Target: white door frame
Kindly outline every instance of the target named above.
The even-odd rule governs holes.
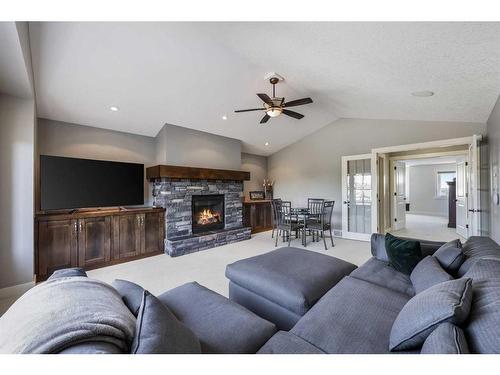
[[[404,229],[406,226],[406,207],[404,209],[404,220],[401,221],[401,218],[398,217],[398,213],[397,196],[398,184],[395,171],[396,165],[398,163],[404,164],[401,160],[397,160],[390,158],[389,178],[390,184],[390,200],[391,204],[390,211],[390,217],[391,229],[396,230]],[[407,202],[406,191],[406,172],[407,168],[405,164],[405,192],[404,197],[405,207]],[[395,224],[396,219],[399,219],[398,224]]]
[[[380,154],[399,152],[411,151],[444,147],[467,145],[470,145],[482,140],[482,135],[473,135],[475,136],[448,139],[444,140],[433,141],[411,144],[384,147],[372,149],[372,184],[377,187],[378,175],[378,168],[376,168],[377,159],[377,155]],[[379,232],[378,227],[378,189],[372,189],[372,232],[375,233]]]
[[[377,180],[373,179],[374,174],[373,170],[378,165],[373,160],[373,153],[363,154],[344,156],[341,157],[342,169],[342,237],[356,240],[369,241],[371,237],[371,233],[367,234],[364,233],[348,232],[348,208],[346,203],[347,199],[347,162],[349,161],[356,160],[371,159],[371,169],[372,205],[371,222],[373,233],[373,206],[375,201],[376,204],[376,198],[374,199],[374,191],[376,196],[377,189],[376,186]],[[377,221],[375,216],[375,222]]]

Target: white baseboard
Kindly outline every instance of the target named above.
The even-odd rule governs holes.
[[[20,284],[0,289],[0,299],[7,298],[15,296],[19,296],[23,294],[30,289],[35,286],[35,282],[27,282],[29,283]]]

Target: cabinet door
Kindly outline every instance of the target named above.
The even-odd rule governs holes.
[[[271,203],[266,203],[264,204],[263,204],[265,220],[264,219],[265,223],[264,227],[267,229],[268,229],[272,228],[273,224],[273,220],[272,207]]]
[[[140,254],[141,244],[141,215],[135,214],[128,215],[118,215],[113,217],[113,259],[120,259],[135,256]]]
[[[105,217],[100,217],[80,219],[78,221],[78,228],[79,232],[78,237],[78,262],[80,267],[89,267],[103,264],[110,261],[111,237],[111,219],[110,215]]]
[[[78,229],[76,220],[55,220],[53,221],[42,221],[38,222],[38,257],[37,278],[43,279],[49,276],[55,270],[63,268],[77,267],[77,231]]]
[[[143,234],[142,244],[141,248],[143,253],[147,254],[149,253],[160,252],[164,250],[164,242],[163,238],[164,228],[164,217],[163,213],[154,212],[142,214],[142,236]]]

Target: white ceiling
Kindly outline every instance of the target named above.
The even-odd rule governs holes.
[[[500,91],[500,23],[283,23],[260,22],[256,23],[31,23],[30,32],[39,117],[153,136],[167,123],[240,139],[246,152],[268,155],[341,117],[358,118],[475,122],[486,122]],[[270,92],[270,86],[262,79],[266,73],[275,71],[287,79],[278,86],[278,94],[290,100],[310,96],[315,103],[295,108],[306,117],[299,121],[283,115],[259,126],[260,112],[233,114],[234,109],[254,108],[261,105],[256,92]],[[409,93],[422,90],[432,90],[437,94],[429,98],[412,97]],[[119,106],[120,112],[109,112],[111,105]],[[228,121],[221,120],[225,113]]]

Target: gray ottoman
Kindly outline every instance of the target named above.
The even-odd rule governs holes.
[[[281,330],[289,330],[321,297],[344,277],[352,272],[357,266],[340,259],[311,251],[290,247],[284,247],[265,254],[249,258],[230,264],[226,267],[226,277],[230,280],[229,287],[229,298],[264,318],[272,322]]]
[[[254,354],[275,334],[277,330],[274,324],[261,318],[250,311],[219,294],[195,282],[191,282],[168,291],[160,295],[158,299],[168,307],[181,322],[191,329],[200,340],[202,353],[237,354]]]

